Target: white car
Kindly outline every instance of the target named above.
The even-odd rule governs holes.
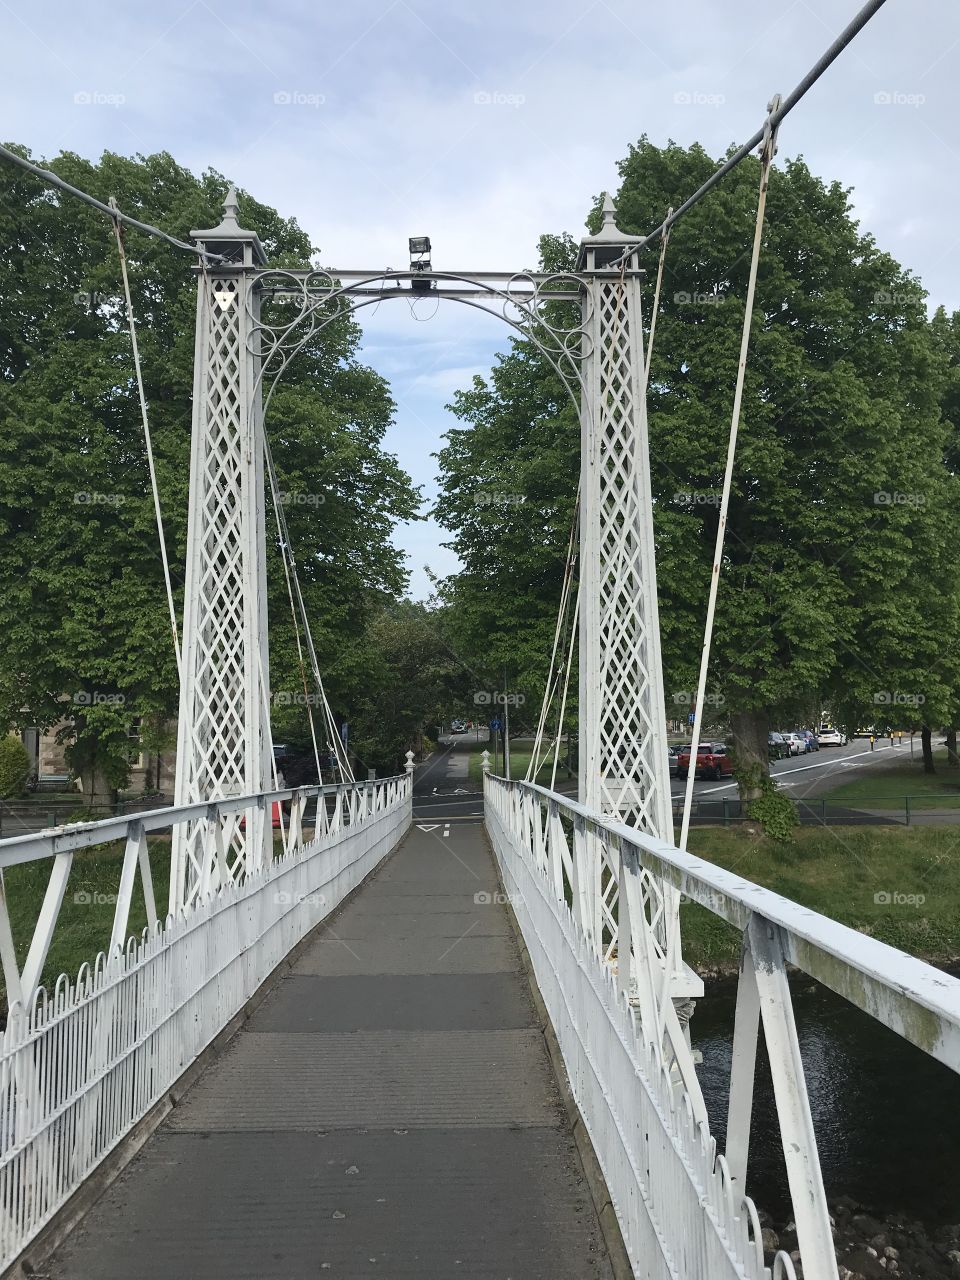
[[[832,726],[821,726],[817,734],[821,747],[834,745],[837,746],[845,746],[848,742],[847,736]]]
[[[782,735],[787,742],[790,748],[791,755],[799,755],[805,753],[807,748],[806,740],[797,732],[789,732]]]

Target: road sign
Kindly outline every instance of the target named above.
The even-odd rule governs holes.
[[[494,718],[490,723],[490,729],[494,731],[498,731],[503,727],[499,718]]]

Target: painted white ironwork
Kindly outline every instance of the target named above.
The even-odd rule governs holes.
[[[802,970],[955,1071],[960,1071],[960,980],[671,845],[529,783],[485,777],[485,817],[505,885],[520,924],[546,1006],[555,1027],[571,1086],[605,1175],[635,1273],[644,1280],[711,1280],[765,1276],[757,1217],[745,1188],[759,1027],[763,1026],[803,1267],[807,1280],[836,1280],[837,1268],[787,977],[788,965]],[[665,882],[742,932],[743,957],[737,998],[725,1157],[715,1149],[696,1078],[687,1076],[683,1056],[673,1056],[673,1003],[658,980],[659,968],[644,876]],[[615,974],[597,940],[597,845],[618,870],[620,949]],[[780,1275],[793,1275],[790,1259],[783,1255]]]
[[[590,405],[581,415],[580,801],[593,811],[617,816],[665,840],[673,831],[659,634],[645,395],[639,265],[636,251],[612,272],[606,265],[637,243],[616,228],[612,201],[605,199],[601,232],[582,243],[578,268],[585,273],[592,296],[584,318],[589,341],[584,367],[584,394]]]
[[[582,365],[579,645],[579,801],[593,812],[610,815],[666,841],[672,838],[672,816],[658,610],[643,348],[638,242],[618,230],[612,201],[605,197],[599,233],[582,241],[577,267],[584,281],[583,322],[586,340]],[[686,999],[703,993],[702,983],[681,961],[678,894],[644,872],[642,890],[653,922],[653,945],[673,995]],[[607,959],[614,959],[618,948],[619,868],[602,841],[594,853],[600,865],[594,912]]]
[[[0,951],[9,1002],[7,1025],[0,1038],[0,1268],[10,1264],[95,1167],[157,1102],[235,1015],[280,962],[392,850],[412,822],[412,778],[404,776],[365,783],[278,791],[66,827],[0,842],[0,870],[35,861],[51,861],[50,882],[26,961],[19,970],[6,902],[0,896]],[[113,843],[126,839],[110,942],[91,965],[84,964],[75,980],[62,974],[50,991],[40,984],[75,852]],[[207,846],[206,867],[220,867],[220,878],[210,874],[191,903],[157,921],[147,836],[184,829],[198,827]],[[226,872],[224,832],[240,817],[285,801],[290,805],[290,821],[278,856],[235,879]],[[128,922],[134,879],[140,871],[149,922],[140,937],[129,937]]]
[[[263,791],[269,785],[272,751],[269,718],[269,662],[266,605],[263,437],[256,321],[259,304],[253,281],[266,256],[257,236],[239,227],[235,191],[231,188],[224,206],[224,219],[218,228],[191,233],[210,252],[224,255],[225,261],[199,277],[182,668],[175,802],[180,804]],[[196,898],[201,882],[212,870],[204,865],[204,827],[199,824],[177,831],[168,899],[171,912]],[[259,810],[247,824],[230,823],[224,834],[224,857],[211,873],[233,879],[264,864],[270,832]]]

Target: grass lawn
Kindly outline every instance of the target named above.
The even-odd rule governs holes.
[[[852,770],[850,780],[842,783],[828,794],[829,801],[847,802],[878,807],[902,808],[906,797],[910,797],[911,807],[924,808],[942,807],[947,808],[960,807],[960,770],[948,767],[945,750],[934,751],[934,759],[937,771],[933,776],[923,773],[922,760],[918,746],[912,762],[909,757],[909,748],[904,747],[883,755],[888,762],[897,750],[906,752],[905,758],[895,764],[887,764],[873,772]]]
[[[76,853],[42,978],[50,994],[58,976],[65,972],[73,980],[84,962],[93,963],[98,951],[105,950],[109,944],[125,845],[119,841],[114,844]],[[4,883],[18,964],[22,970],[52,867],[50,859],[8,867],[4,873]],[[169,878],[170,842],[168,838],[150,838],[149,844],[157,912],[162,917],[166,915]],[[129,933],[138,935],[148,922],[138,874],[136,879],[129,920]],[[5,983],[0,974],[0,998],[4,1011],[7,1006]]]
[[[690,832],[690,851],[871,936],[942,966],[960,960],[960,831],[950,827],[875,827],[804,827],[797,831],[794,841],[787,845],[721,828],[696,828]],[[696,969],[738,964],[740,935],[704,908],[689,902],[681,907],[684,959]]]
[[[93,963],[98,952],[109,946],[124,851],[123,841],[76,853],[41,981],[51,994],[59,974],[65,973],[74,981],[83,962]],[[52,867],[51,858],[6,868],[4,882],[18,965],[22,971]],[[170,853],[170,836],[149,837],[150,856],[157,912],[161,919],[167,915]],[[135,882],[127,934],[139,936],[148,921],[138,872]],[[0,1012],[7,1009],[6,986],[0,971]],[[275,851],[280,852],[279,840],[275,836]]]
[[[510,747],[510,763],[511,777],[515,779],[525,777],[532,755],[532,745],[524,744]],[[469,778],[477,784],[482,782],[482,762],[479,752],[472,751],[469,762]],[[542,785],[550,786],[553,766],[553,756],[551,755],[548,763],[540,765],[536,781]],[[563,782],[577,776],[566,769],[565,752],[562,752],[556,775],[557,782]],[[498,752],[496,770],[502,777],[503,771],[503,754]],[[494,771],[494,756],[491,751],[490,761],[491,771]],[[483,743],[479,748],[482,752]]]

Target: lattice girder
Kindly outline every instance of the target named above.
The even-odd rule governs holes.
[[[266,604],[263,436],[257,325],[259,311],[254,269],[249,262],[204,272],[199,279],[191,457],[190,492],[176,791],[178,805],[262,791],[269,785],[272,749],[269,720],[269,671]],[[216,861],[216,850],[201,821],[181,831],[174,845],[170,898],[172,912],[195,899],[205,874],[215,883],[226,874],[235,881],[260,867],[269,855],[270,826],[262,810],[255,810],[222,832],[225,857]]]

